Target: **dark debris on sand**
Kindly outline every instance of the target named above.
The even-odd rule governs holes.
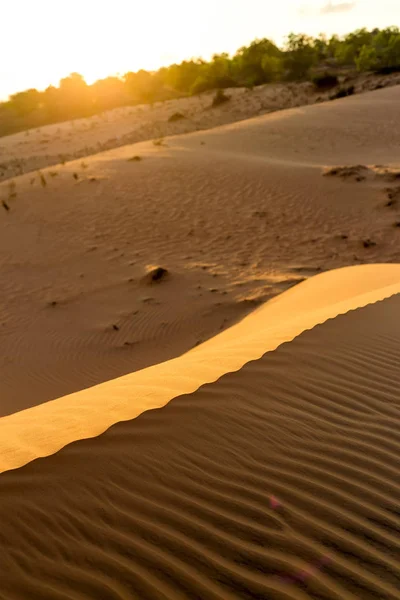
[[[159,283],[167,278],[169,272],[166,268],[159,266],[149,269],[144,278],[144,283],[151,285],[155,283]]]

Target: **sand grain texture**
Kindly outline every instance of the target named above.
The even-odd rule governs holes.
[[[89,599],[219,598],[335,599],[398,599],[400,587],[400,517],[399,420],[400,298],[399,294],[330,320],[214,382],[174,400],[161,410],[148,412],[130,422],[118,424],[95,440],[76,442],[56,454],[0,476],[0,499],[3,521],[0,533],[2,556],[0,597],[9,600],[74,598]]]
[[[0,472],[19,467],[39,457],[51,455],[73,441],[97,436],[117,422],[131,420],[146,411],[163,407],[177,396],[195,391],[203,384],[215,381],[226,373],[239,370],[248,362],[259,358],[268,351],[273,351],[285,342],[292,340],[304,331],[339,315],[400,293],[400,265],[365,265],[331,271],[314,277],[293,288],[262,306],[239,323],[181,356],[47,403],[43,403],[0,419]]]
[[[367,263],[400,262],[399,228],[394,226],[400,218],[395,182],[371,178],[358,182],[322,176],[324,167],[339,165],[397,165],[398,157],[400,87],[393,87],[332,102],[284,111],[207,131],[168,138],[165,145],[157,147],[148,141],[88,157],[83,168],[81,160],[59,165],[53,178],[54,167],[41,170],[47,186],[41,186],[37,173],[31,186],[31,173],[0,184],[0,197],[9,207],[9,212],[0,208],[0,279],[2,294],[0,313],[0,415],[7,415],[181,355],[238,321],[257,306],[311,275],[339,267]],[[169,276],[158,285],[148,286],[143,280],[149,266],[167,268]],[[128,160],[139,155],[142,161]]]
[[[37,156],[43,170],[0,183],[0,417],[0,600],[181,600],[185,599],[390,600],[400,599],[400,368],[400,252],[398,227],[399,115],[400,88],[393,87],[324,104],[297,108],[210,130],[171,137],[156,145],[151,142],[123,146],[85,158],[51,167],[49,156]],[[226,123],[242,104],[241,90],[226,114],[222,108],[210,118],[210,126]],[[74,152],[96,135],[85,123]],[[131,135],[163,134],[150,126]],[[18,158],[32,157],[35,139]],[[126,128],[126,110],[114,130]],[[186,119],[170,125],[183,133]]]

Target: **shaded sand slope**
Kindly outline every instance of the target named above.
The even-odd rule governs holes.
[[[298,165],[315,164],[321,165],[333,163],[364,163],[395,162],[400,160],[398,147],[400,87],[380,90],[323,104],[294,108],[255,118],[211,130],[207,134],[207,144],[214,149],[257,155],[286,163],[294,162]],[[187,139],[195,140],[204,136],[204,132],[188,135]]]
[[[400,295],[340,316],[302,334],[293,341],[194,393],[177,398],[161,410],[148,412],[132,421],[117,425],[97,439],[74,443],[57,454],[0,476],[1,530],[0,597],[5,600],[105,599],[231,599],[340,600],[399,599],[400,582],[400,435],[399,431]]]
[[[59,123],[0,138],[0,181],[20,174],[88,155],[141,141],[207,129],[221,125],[250,118],[257,115],[328,100],[335,90],[318,91],[311,82],[270,84],[255,87],[252,91],[246,88],[235,88],[226,91],[231,100],[219,107],[211,108],[216,91],[199,95],[146,105],[117,108],[92,117]],[[357,93],[363,92],[400,83],[400,73],[387,76],[359,75],[353,83]],[[173,116],[179,114],[181,118],[169,120]]]
[[[235,326],[180,357],[80,392],[0,419],[0,471],[16,468],[38,457],[52,454],[75,440],[97,436],[115,423],[135,418],[145,411],[163,406],[179,395],[193,392],[205,383],[212,382],[229,372],[238,370],[249,361],[255,360],[306,330],[346,312],[389,297],[400,292],[400,265],[367,265],[347,268],[318,275],[295,287],[261,307]]]
[[[400,118],[400,88],[391,88],[321,105],[287,111],[206,132],[166,139],[167,147],[144,143],[100,154],[43,171],[45,186],[38,174],[17,177],[13,189],[7,181],[0,184],[0,197],[11,210],[0,208],[0,345],[0,392],[2,416],[68,394],[182,354],[245,316],[250,310],[311,274],[347,265],[380,262],[400,262],[400,204],[388,207],[386,187],[396,183],[367,181],[359,184],[321,176],[323,166],[347,162],[399,163]],[[169,270],[170,277],[151,287],[142,281],[147,265],[161,265]],[[128,160],[139,155],[142,161]]]

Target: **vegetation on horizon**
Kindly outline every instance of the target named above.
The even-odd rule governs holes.
[[[122,77],[109,77],[88,85],[79,73],[73,73],[60,81],[59,87],[50,86],[43,92],[33,89],[13,94],[7,102],[0,103],[0,136],[48,124],[92,115],[115,107],[155,102],[208,91],[241,86],[252,87],[270,82],[311,80],[319,88],[334,86],[338,82],[336,74],[342,69],[351,69],[360,72],[374,71],[384,73],[400,70],[400,31],[398,27],[390,27],[382,30],[376,29],[371,31],[360,29],[343,37],[333,36],[329,39],[323,35],[313,38],[303,34],[289,34],[283,49],[267,39],[257,39],[248,46],[240,48],[233,57],[225,53],[214,55],[210,61],[194,59],[162,68],[155,72],[144,71],[128,72]],[[219,99],[226,97],[220,94]]]

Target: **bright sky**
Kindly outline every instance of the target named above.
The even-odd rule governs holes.
[[[9,94],[33,87],[44,90],[49,84],[58,84],[60,78],[74,71],[81,73],[89,83],[106,76],[141,69],[152,69],[188,58],[201,56],[208,59],[215,52],[232,52],[257,37],[269,37],[280,44],[290,31],[307,33],[315,35],[321,32],[342,34],[363,26],[370,28],[400,24],[400,0],[145,0],[3,0],[0,39],[0,99],[5,99]]]

